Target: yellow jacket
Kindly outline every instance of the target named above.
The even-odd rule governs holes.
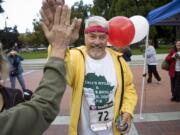
[[[69,135],[78,135],[78,123],[80,118],[81,104],[82,100],[83,88],[85,69],[85,65],[84,60],[87,54],[86,53],[86,48],[85,46],[81,46],[81,47],[69,50],[66,57],[66,62],[67,80],[68,84],[72,87],[72,100],[71,105],[70,120],[69,131]],[[108,48],[107,49],[110,53],[112,56],[115,66],[116,76],[118,83],[117,89],[115,95],[114,115],[113,128],[114,135],[118,135],[120,134],[118,129],[117,129],[115,125],[115,121],[119,113],[123,112],[127,112],[131,114],[133,117],[133,112],[135,108],[137,101],[137,96],[136,91],[132,82],[132,74],[127,63],[125,61],[121,56],[122,54],[119,53]],[[124,76],[124,93],[122,106],[120,110],[119,109],[121,99],[122,85],[122,81],[120,64],[118,60],[118,56],[122,64]]]

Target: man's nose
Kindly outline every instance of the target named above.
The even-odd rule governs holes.
[[[98,36],[95,40],[95,44],[100,44],[101,41],[99,37]]]

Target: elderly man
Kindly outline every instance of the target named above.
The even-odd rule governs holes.
[[[122,57],[122,55],[106,47],[107,43],[108,35],[108,25],[106,19],[102,17],[98,16],[92,16],[86,20],[85,29],[84,31],[85,45],[77,48],[66,51],[66,60],[67,80],[68,84],[72,87],[72,99],[70,116],[69,135],[93,135],[97,134],[102,135],[118,135],[121,133],[127,133],[129,130],[131,124],[131,120],[133,116],[133,112],[137,102],[137,96],[136,91],[132,82],[132,74],[130,70],[128,65]],[[74,25],[75,29],[78,23],[78,19],[74,19],[72,25],[69,24],[70,20],[65,23],[64,19],[65,20],[70,18],[70,14],[71,10],[66,6],[56,6],[56,11],[49,13],[54,14],[55,19],[46,21],[49,15],[46,11],[51,5],[48,6],[48,2],[45,3],[46,7],[42,8],[41,14],[44,21],[43,25],[43,29],[46,36],[48,40],[51,44],[59,40],[60,37],[64,37],[61,31],[66,31]],[[60,13],[63,10],[67,12],[63,14]],[[70,44],[72,42],[66,42],[66,44]],[[121,118],[121,121],[116,122]],[[46,23],[48,22],[54,22],[52,23]],[[53,53],[51,50],[50,54]],[[70,36],[71,38],[74,36]]]

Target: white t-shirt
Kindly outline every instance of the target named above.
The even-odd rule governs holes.
[[[91,58],[91,57],[87,56],[85,62],[86,67],[85,72],[85,76],[82,101],[80,119],[78,129],[78,135],[113,135],[112,128],[113,115],[114,105],[114,99],[115,91],[117,87],[117,82],[114,64],[111,56],[109,52],[107,52],[105,57],[103,59],[97,60]],[[103,128],[106,127],[103,125],[107,125],[107,129]]]
[[[176,59],[175,71],[178,71],[179,73],[180,69],[180,59]],[[177,53],[180,57],[180,52],[178,52]]]
[[[147,58],[146,56],[146,61],[148,65],[157,65],[156,55],[156,51],[154,47],[150,45],[149,45],[146,50],[146,54]]]

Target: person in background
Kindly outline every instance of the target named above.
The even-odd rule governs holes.
[[[22,56],[19,55],[15,50],[11,50],[8,55],[8,58],[10,66],[10,70],[9,75],[11,84],[11,88],[15,89],[16,87],[16,77],[18,81],[21,86],[24,93],[26,91],[25,80],[24,82],[23,72],[23,68],[21,62],[23,60]]]
[[[161,79],[161,78],[157,70],[157,69],[156,65],[157,66],[156,51],[153,45],[150,44],[150,46],[149,44],[145,51],[146,59],[146,61],[148,69],[148,76],[147,83],[151,83],[152,81],[152,76],[153,74],[156,79],[158,84],[160,83]]]
[[[0,112],[1,112],[10,108],[16,105],[25,101],[25,97],[22,92],[22,90],[9,88],[2,85],[6,84],[5,83],[6,79],[8,76],[8,70],[9,66],[7,57],[5,57],[5,56],[2,49],[3,48],[1,45],[0,52]]]
[[[6,79],[8,75],[7,76],[8,72],[9,64],[7,57],[6,58],[3,52],[2,47],[1,45],[0,47],[0,98],[1,102],[0,107],[0,112],[4,110],[6,110],[18,104],[26,101],[31,99],[32,93],[33,92],[28,92],[28,93],[24,95],[24,93],[19,89],[11,88],[3,86],[5,83]]]
[[[0,113],[0,135],[25,135],[23,134],[30,135],[42,135],[44,131],[48,128],[51,123],[55,118],[59,111],[59,105],[63,95],[66,85],[65,74],[65,70],[64,59],[67,46],[71,40],[70,36],[75,28],[73,24],[72,26],[68,28],[66,27],[61,33],[63,36],[56,38],[58,40],[52,42],[49,40],[50,45],[51,43],[51,54],[44,68],[44,74],[42,79],[34,94],[33,95],[31,100],[26,102],[21,103],[11,108]],[[2,67],[4,62],[5,62],[2,56],[4,55],[0,54],[0,75],[2,76],[5,72]],[[0,94],[0,107],[4,107],[4,100],[2,94]],[[64,18],[66,23],[69,22],[69,19]],[[63,8],[62,10],[63,14],[65,12]],[[64,28],[64,24],[63,26],[62,28]]]
[[[132,53],[130,47],[128,46],[124,47],[112,47],[113,49],[123,54],[123,56],[122,54],[123,58],[127,61],[125,62],[130,62],[131,60]]]
[[[170,65],[169,72],[170,79],[171,89],[172,96],[171,101],[173,101],[180,102],[180,39],[178,39],[175,44],[175,47],[170,51],[168,55],[165,59],[169,64]]]
[[[13,47],[11,48],[14,50],[18,53],[20,53],[20,50],[17,43],[15,42]]]
[[[131,60],[132,52],[131,53],[131,48],[129,47],[125,47],[121,49],[121,50],[123,54],[123,58],[128,62],[132,61]]]
[[[107,43],[108,36],[107,29],[107,21],[105,18],[98,16],[92,16],[86,20],[85,28],[84,33],[85,31],[85,46],[83,46],[69,50],[67,50],[66,55],[67,83],[71,86],[72,90],[72,99],[69,130],[69,135],[89,135],[100,134],[117,135],[121,133],[128,133],[130,128],[133,116],[133,112],[137,102],[137,96],[136,91],[132,82],[132,74],[127,63],[123,60],[121,55],[115,51],[111,49],[106,47]],[[64,22],[65,17],[70,19],[70,16],[71,10],[66,6],[57,6],[56,12],[51,13],[55,18],[49,22],[53,22],[53,25],[48,24],[46,20],[48,18],[44,10],[48,7],[48,1],[43,9],[42,7],[41,14],[44,21],[43,27],[46,37],[51,44],[54,42],[58,41],[59,37],[64,37],[62,31],[68,31],[68,28],[71,28],[70,24],[70,20],[68,22]],[[73,23],[76,28],[76,25],[80,20],[74,18]],[[116,121],[121,117],[121,123]],[[66,42],[67,46],[72,42]],[[66,12],[61,13],[64,9]],[[53,53],[51,51],[49,54]]]

